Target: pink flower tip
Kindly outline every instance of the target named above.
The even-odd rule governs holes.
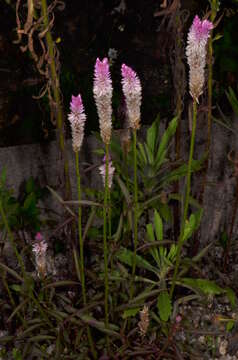
[[[137,77],[136,73],[133,69],[128,66],[124,64],[122,64],[121,69],[122,77],[127,79],[129,80],[133,80]]]
[[[197,14],[193,21],[192,27],[191,29],[192,33],[193,31],[197,41],[204,40],[202,39],[207,39],[209,36],[209,32],[213,29],[213,25],[211,21],[205,20],[201,21]]]
[[[95,75],[99,77],[104,78],[109,76],[109,63],[108,58],[105,58],[101,61],[98,57],[96,60],[95,69]]]
[[[83,105],[81,96],[80,94],[77,96],[72,95],[72,98],[70,104],[70,108],[72,112],[82,112],[83,110]]]
[[[40,232],[36,232],[38,233],[35,235],[35,240],[38,241],[42,241],[43,239],[43,237],[41,233]]]

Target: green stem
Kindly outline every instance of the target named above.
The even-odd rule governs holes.
[[[109,231],[109,238],[111,241],[112,233],[112,224],[111,217],[112,213],[111,204],[111,195],[109,190],[108,192],[108,215]]]
[[[136,255],[138,240],[138,194],[137,173],[137,150],[136,146],[137,138],[136,129],[134,129],[133,132],[133,157],[134,177],[134,248],[132,264],[132,277],[130,289],[130,299],[132,299],[134,291],[134,283],[136,267]]]
[[[109,317],[108,302],[109,294],[108,273],[108,257],[107,236],[107,215],[108,197],[109,187],[108,189],[109,168],[109,145],[107,144],[105,145],[106,151],[106,163],[105,184],[104,198],[103,217],[104,221],[103,232],[103,239],[104,261],[104,266],[105,288],[105,327],[108,328],[109,326]],[[107,334],[106,338],[108,350],[109,350],[109,339]]]
[[[207,126],[207,139],[206,148],[207,158],[205,163],[204,170],[203,180],[201,193],[199,199],[201,203],[202,206],[203,203],[203,199],[205,191],[207,179],[208,166],[209,162],[209,158],[211,139],[211,135],[212,113],[212,93],[213,71],[213,32],[212,30],[208,41],[208,105]],[[216,0],[213,0],[211,4],[211,22],[214,22],[216,17],[217,11],[216,4]]]
[[[75,151],[75,164],[76,168],[77,184],[78,199],[79,203],[78,212],[78,236],[79,240],[80,258],[80,274],[82,291],[83,301],[85,307],[87,302],[86,297],[85,281],[84,262],[84,251],[83,247],[82,230],[82,208],[80,204],[81,200],[81,183],[79,167],[79,153]]]
[[[184,205],[183,216],[182,220],[180,236],[178,242],[178,246],[176,258],[175,268],[172,280],[172,283],[170,293],[170,297],[172,298],[177,277],[178,269],[180,264],[181,256],[181,252],[183,244],[184,231],[186,222],[187,220],[189,201],[190,194],[191,180],[191,172],[195,140],[196,125],[197,117],[197,105],[195,99],[193,102],[193,117],[192,130],[190,147],[190,151],[188,164],[187,177],[186,188]]]
[[[75,164],[76,168],[77,184],[78,199],[79,203],[78,212],[78,235],[79,239],[80,259],[80,275],[82,291],[83,301],[84,306],[87,306],[86,288],[85,284],[85,280],[84,259],[84,250],[82,232],[82,208],[80,203],[81,199],[81,183],[79,167],[79,153],[75,151]],[[97,358],[97,354],[94,346],[89,326],[87,326],[87,333],[89,342],[93,357],[95,359]],[[77,257],[77,254],[74,255]]]
[[[68,160],[66,155],[64,133],[64,128],[63,113],[60,95],[60,85],[59,79],[56,68],[55,55],[55,46],[50,30],[46,31],[46,40],[48,49],[49,57],[49,61],[52,79],[52,84],[54,99],[57,109],[57,114],[56,118],[57,128],[59,132],[59,142],[60,148],[64,162],[64,170],[66,190],[66,198],[70,198],[71,192],[71,188],[69,174],[69,167]],[[49,22],[48,11],[47,0],[41,0],[42,13],[43,17],[44,25],[45,29],[49,29]]]

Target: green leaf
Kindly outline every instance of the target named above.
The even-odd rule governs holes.
[[[222,38],[223,36],[223,35],[218,33],[213,39],[213,43],[214,42]]]
[[[11,288],[16,292],[21,292],[22,288],[20,285],[14,284],[9,286],[11,287],[9,288]]]
[[[6,181],[6,167],[3,167],[1,174],[0,182],[0,186],[1,186],[5,185]]]
[[[154,213],[154,223],[156,236],[158,241],[162,241],[163,239],[163,225],[162,220],[159,214],[155,208]]]
[[[48,284],[42,288],[44,289],[53,287],[57,287],[74,286],[80,286],[80,283],[75,281],[67,280],[61,280],[63,281],[58,281]]]
[[[25,189],[26,187],[26,193],[29,194],[35,191],[35,183],[33,177],[31,177],[27,180],[26,185]]]
[[[54,336],[46,335],[38,335],[31,337],[27,340],[30,342],[36,342],[48,340],[55,340],[55,337]]]
[[[35,193],[30,193],[26,198],[24,202],[23,209],[24,207],[24,210],[30,213],[34,212],[36,208],[36,198]]]
[[[155,120],[152,125],[147,131],[147,136],[146,140],[148,148],[149,148],[153,155],[154,151],[156,142],[157,134],[158,136],[157,132],[158,128],[157,123]]]
[[[146,229],[147,227],[147,232],[148,240],[151,242],[155,242],[155,239],[153,226],[150,222],[150,224],[147,224]],[[150,252],[154,259],[158,265],[159,267],[160,265],[160,260],[157,248],[150,248]]]
[[[25,280],[19,275],[18,274],[17,272],[10,268],[6,265],[0,262],[0,267],[2,268],[18,280],[22,282]]]
[[[178,121],[176,116],[175,118],[172,119],[168,127],[164,133],[161,140],[158,151],[156,157],[156,162],[158,169],[164,161],[168,149],[168,145],[171,139],[175,133],[176,131]]]
[[[165,291],[163,291],[159,294],[157,304],[158,309],[161,320],[167,322],[171,314],[172,310],[171,299],[166,289]]]
[[[123,195],[124,195],[126,202],[128,206],[129,208],[131,204],[131,199],[129,191],[126,186],[124,182],[122,180],[117,174],[115,177],[115,179],[116,179],[121,190]]]
[[[82,321],[91,326],[95,328],[104,333],[121,338],[121,335],[116,331],[119,331],[119,329],[117,325],[111,324],[109,322],[108,327],[105,327],[105,323],[103,321],[99,321],[92,317],[87,315],[82,314],[78,314],[78,315]]]
[[[131,250],[124,248],[122,248],[116,255],[116,256],[120,261],[129,266],[132,267],[134,254]],[[142,268],[143,268],[157,274],[157,269],[153,267],[150,263],[140,256],[138,255],[136,255],[136,263],[137,267]]]
[[[154,233],[153,226],[151,223],[146,225],[147,231],[147,233],[149,241],[154,242],[155,242],[155,238]]]
[[[97,155],[101,156],[105,155],[105,151],[102,149],[95,149],[94,151],[93,149],[93,153],[97,154]]]
[[[238,117],[238,100],[236,96],[236,95],[231,87],[230,86],[228,91],[226,91],[226,93],[227,97],[233,110]]]
[[[230,320],[230,322],[229,320],[226,326],[226,331],[231,331],[233,328],[235,324],[235,321],[234,320]]]
[[[178,180],[187,175],[187,172],[188,168],[187,164],[183,164],[178,168],[169,172],[161,179],[161,183],[163,186],[170,183]],[[192,160],[192,166],[191,171],[193,172],[201,170],[202,166],[203,163],[207,156],[203,156],[200,160]]]
[[[200,224],[202,216],[203,210],[201,209],[196,212],[190,215],[190,217],[188,221],[186,221],[183,237],[183,242],[187,241],[198,228]]]
[[[160,201],[157,203],[157,207],[159,211],[159,213],[163,219],[163,220],[167,222],[171,222],[173,217],[172,214],[171,209],[167,203],[165,203],[165,204]]]
[[[147,162],[147,157],[145,152],[144,147],[141,143],[138,143],[138,153],[140,157],[141,158],[139,158],[142,166],[146,164],[147,164],[148,160]]]
[[[173,261],[175,260],[178,248],[179,247],[175,244],[172,244],[171,246],[168,254],[167,257],[171,262],[175,262]]]
[[[140,308],[138,307],[139,308],[134,308],[125,310],[122,316],[123,319],[127,319],[129,317],[133,317],[139,312]]]
[[[147,145],[148,144],[144,144],[144,146],[147,156],[149,164],[152,165],[154,162],[154,158],[153,154],[151,150]]]
[[[203,292],[204,294],[217,295],[224,293],[225,291],[220,287],[213,281],[208,280],[204,279],[196,279],[188,278],[184,278],[181,280],[183,284],[187,285],[192,288],[197,289]]]
[[[237,302],[237,298],[235,292],[230,288],[226,288],[225,290],[227,298],[228,298],[233,308],[236,306]]]

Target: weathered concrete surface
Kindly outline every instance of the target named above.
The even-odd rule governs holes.
[[[220,125],[213,123],[212,128],[211,157],[210,157],[206,191],[204,195],[204,214],[200,230],[201,242],[205,244],[213,240],[225,230],[229,233],[235,196],[235,188],[236,180],[234,176],[234,168],[227,158],[228,154],[231,150],[238,154],[238,121],[234,119],[233,124],[234,134]],[[0,172],[5,165],[7,172],[7,182],[8,186],[14,189],[17,194],[22,183],[31,176],[39,181],[42,186],[48,185],[56,189],[59,193],[63,194],[63,185],[62,181],[63,171],[62,161],[60,157],[60,153],[56,141],[46,144],[40,144],[17,146],[4,148],[0,148]],[[88,187],[97,188],[102,187],[102,182],[97,167],[100,163],[100,157],[95,154],[94,150],[102,146],[91,136],[85,139],[80,155],[81,161],[81,168],[94,164],[95,168],[84,176],[82,170],[82,185]],[[197,159],[201,157],[205,148],[206,135],[207,131],[206,116],[199,116],[198,122],[196,142],[194,158]],[[69,162],[69,168],[72,187],[72,197],[76,200],[76,184],[74,160],[74,154],[71,147],[71,140],[68,140],[66,145]],[[188,157],[189,146],[190,140],[187,127],[187,121],[183,123],[183,151]],[[201,187],[202,177],[197,174],[193,177],[194,182],[193,193],[194,198]],[[56,209],[61,212],[62,208],[51,196],[44,205]],[[233,233],[236,234],[238,229],[238,221],[236,217]]]

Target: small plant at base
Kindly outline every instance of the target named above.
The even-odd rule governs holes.
[[[47,244],[44,239],[42,235],[38,232],[35,237],[35,242],[33,245],[32,250],[35,256],[36,265],[38,276],[42,276],[43,279],[47,274],[46,259],[46,253],[48,245]]]

